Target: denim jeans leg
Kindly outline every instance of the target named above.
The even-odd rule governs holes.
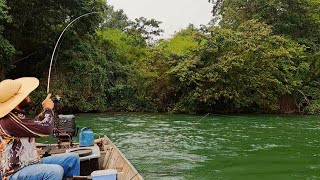
[[[62,167],[58,165],[52,164],[36,164],[25,167],[14,174],[9,177],[9,180],[62,180],[64,172]]]
[[[62,154],[54,155],[48,157],[42,158],[41,161],[44,164],[57,164],[61,166],[63,168],[64,172],[64,177],[67,178],[65,177],[79,176],[80,174],[80,161],[79,156],[75,153],[66,153]]]

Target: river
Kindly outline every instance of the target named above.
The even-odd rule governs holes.
[[[145,179],[156,180],[205,179],[244,179],[248,180],[265,179],[289,179],[320,179],[320,141],[319,137],[320,131],[320,116],[287,116],[265,115],[213,115],[205,116],[183,115],[145,114],[81,114],[77,115],[77,124],[80,128],[85,126],[90,127],[97,133],[108,135],[117,146],[127,157]]]

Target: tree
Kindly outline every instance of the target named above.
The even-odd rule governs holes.
[[[3,24],[10,23],[11,19],[11,18],[8,14],[8,8],[5,0],[0,0],[0,44],[0,81],[4,79],[5,79],[6,72],[10,70],[12,67],[11,63],[11,59],[15,51],[14,47],[10,44],[8,40],[6,40],[2,34],[4,28]]]
[[[320,93],[318,83],[320,75],[320,55],[319,51],[320,47],[320,1],[316,0],[298,0],[294,1],[282,0],[253,0],[249,1],[233,0],[220,0],[214,2],[213,14],[217,17],[215,23],[219,23],[221,27],[235,29],[243,22],[254,19],[267,24],[271,26],[274,34],[283,35],[292,39],[298,43],[306,46],[305,52],[307,58],[304,58],[304,62],[298,67],[297,78],[302,81],[301,86],[297,87],[296,92],[302,92],[305,96],[301,98],[294,97],[296,93],[291,95],[297,102],[298,105],[302,99],[303,102],[306,98],[308,99],[310,108],[306,108],[310,113],[315,112],[320,112]]]
[[[294,39],[306,38],[315,42],[319,42],[320,38],[320,2],[317,0],[298,0],[294,1],[282,0],[253,0],[249,1],[233,0],[220,0],[215,2],[213,13],[217,16],[221,16],[222,18],[219,24],[223,27],[228,27],[233,28],[238,26],[242,23],[249,20],[255,19],[259,21],[264,22],[269,25],[273,27],[273,33],[278,34],[288,35]]]
[[[278,104],[278,100],[282,95],[291,93],[301,82],[295,79],[294,74],[296,73],[300,60],[304,55],[304,47],[285,37],[272,35],[271,27],[265,24],[254,21],[249,21],[242,24],[235,30],[220,28],[213,28],[203,36],[205,44],[198,49],[193,55],[185,57],[175,66],[170,70],[169,75],[178,89],[181,95],[174,108],[175,111],[182,112],[239,112],[252,112],[256,111],[271,112],[279,110]]]
[[[104,111],[106,103],[105,96],[105,85],[108,79],[108,72],[109,70],[106,58],[108,52],[106,48],[102,50],[103,45],[96,34],[88,35],[83,36],[75,36],[71,39],[68,39],[70,43],[70,46],[66,47],[66,50],[60,53],[59,58],[60,62],[55,65],[56,67],[52,74],[52,79],[51,92],[53,92],[61,97],[60,103],[63,107],[63,112],[87,112]]]
[[[34,76],[39,78],[41,82],[39,92],[34,95],[35,103],[40,103],[45,91],[50,58],[54,46],[60,34],[67,24],[74,19],[79,16],[89,12],[99,12],[99,14],[95,14],[81,19],[72,25],[66,32],[56,54],[52,73],[51,86],[51,92],[63,96],[61,101],[65,111],[79,111],[83,112],[101,110],[105,107],[105,92],[104,85],[106,77],[105,68],[105,53],[101,53],[99,41],[96,36],[95,31],[103,20],[102,16],[106,8],[105,0],[94,1],[78,0],[56,1],[52,0],[46,1],[37,0],[33,1],[26,1],[10,0],[8,3],[8,13],[12,18],[12,23],[4,25],[4,36],[13,44],[17,51],[11,61],[8,61],[8,66],[16,66],[9,72],[8,77],[13,78],[24,76]]]
[[[12,45],[16,48],[17,52],[11,62],[15,67],[8,76],[15,78],[18,76],[33,76],[40,77],[47,71],[52,51],[56,41],[62,31],[69,22],[80,15],[90,12],[101,12],[102,15],[106,1],[101,0],[97,1],[74,0],[62,1],[56,1],[52,0],[44,1],[39,0],[29,1],[9,0],[7,4],[9,8],[8,12],[12,18],[12,23],[4,25],[4,37],[9,40]],[[68,38],[73,35],[83,35],[93,33],[98,26],[102,19],[100,15],[92,15],[82,19],[72,26],[65,35],[65,39],[59,51],[65,50],[63,46],[68,43]]]
[[[150,20],[144,17],[137,18],[134,20],[129,20],[127,16],[122,9],[117,11],[116,12],[112,6],[107,6],[107,10],[105,12],[105,16],[104,14],[105,20],[101,26],[105,28],[118,29],[122,31],[130,34],[132,38],[133,38],[131,42],[127,42],[135,46],[139,46],[154,45],[154,39],[155,37],[160,35],[163,31],[160,27],[161,22],[154,19],[150,19]]]
[[[141,18],[136,18],[134,22],[131,23],[131,26],[129,32],[130,33],[137,35],[148,44],[151,45],[155,44],[154,43],[153,41],[154,37],[161,35],[161,34],[163,31],[160,27],[161,22],[154,19],[152,19],[148,20],[148,19],[144,17],[139,17]]]
[[[159,112],[164,112],[171,111],[179,101],[181,97],[181,88],[176,81],[176,77],[170,74],[171,70],[178,64],[186,58],[192,56],[195,50],[199,48],[203,44],[200,31],[191,25],[190,26],[182,30],[174,35],[172,39],[159,41],[158,45],[154,47],[150,47],[147,52],[147,54],[143,61],[139,65],[140,69],[139,73],[143,73],[143,77],[147,78],[148,86],[145,94],[153,100],[155,106]]]
[[[122,9],[117,11],[115,11],[113,6],[107,6],[104,16],[105,20],[104,21],[101,25],[102,27],[109,28],[120,29],[118,30],[125,31],[129,27],[131,22],[130,21],[127,16]]]
[[[142,73],[143,69],[140,65],[141,61],[144,59],[146,47],[142,46],[137,46],[136,37],[130,33],[117,29],[102,28],[98,33],[100,40],[106,44],[109,44],[106,50],[107,54],[106,58],[107,62],[107,82],[105,85],[106,92],[107,106],[109,110],[122,111],[150,111],[152,108],[151,103],[149,98],[146,93],[145,87],[147,86],[147,77]]]

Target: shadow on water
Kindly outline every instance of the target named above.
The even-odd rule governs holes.
[[[97,133],[108,135],[136,168],[146,179],[274,179],[311,179],[320,178],[320,157],[319,144],[320,116],[285,116],[263,115],[242,115],[238,116],[216,115],[211,115],[199,121],[204,116],[149,114],[114,114],[83,114],[77,115],[77,126],[82,127],[91,127]]]

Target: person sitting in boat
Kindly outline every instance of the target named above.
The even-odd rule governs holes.
[[[0,133],[1,173],[4,180],[55,180],[60,180],[64,177],[65,178],[75,176],[79,176],[80,172],[80,163],[79,156],[74,153],[49,156],[41,159],[36,148],[35,138],[51,135],[53,128],[53,114],[54,102],[50,99],[51,95],[50,93],[42,103],[43,111],[34,119],[28,119],[25,115],[24,107],[28,106],[31,102],[29,94],[38,87],[40,81],[36,78],[27,77],[14,80],[7,79],[0,83]]]

